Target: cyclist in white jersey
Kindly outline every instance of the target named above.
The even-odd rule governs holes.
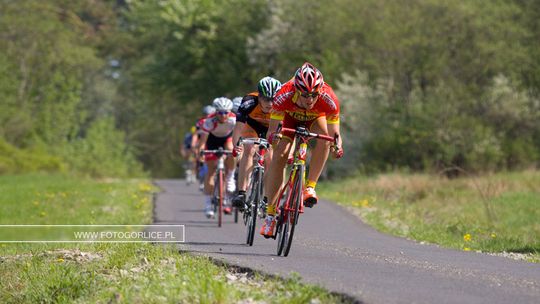
[[[225,150],[233,150],[232,133],[236,122],[236,118],[235,114],[231,112],[233,105],[230,99],[223,97],[219,97],[214,100],[213,105],[216,109],[215,113],[200,121],[199,125],[202,131],[202,135],[198,144],[198,151],[204,149],[209,150],[213,150],[221,148]],[[208,173],[205,178],[205,185],[204,189],[205,197],[205,213],[208,218],[214,216],[211,202],[212,196],[214,189],[214,177],[216,172],[217,162],[217,156],[210,154],[205,156],[205,161],[208,167]],[[225,161],[227,181],[227,192],[235,192],[234,168],[234,158],[229,155]],[[231,206],[224,206],[224,213],[231,213]]]

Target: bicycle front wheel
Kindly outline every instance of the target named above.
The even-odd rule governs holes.
[[[295,177],[295,179],[290,202],[291,202],[287,220],[286,223],[290,228],[288,239],[285,246],[283,255],[288,256],[291,247],[295,229],[297,222],[298,224],[299,210],[300,204],[302,203],[303,195],[302,191],[303,189],[303,183],[304,167],[300,166]]]
[[[224,194],[223,181],[224,175],[223,177],[223,172],[222,170],[218,170],[218,194],[219,198],[218,203],[218,227],[222,227],[223,204]]]
[[[293,185],[291,182],[290,177],[288,182],[284,185],[279,197],[279,213],[277,218],[276,227],[276,235],[278,240],[277,249],[277,255],[281,255],[285,247],[287,247],[289,239],[290,223],[288,210],[292,203],[291,201],[293,193]]]
[[[250,184],[250,194],[248,202],[249,209],[245,211],[248,215],[247,228],[247,245],[252,246],[254,240],[258,208],[262,193],[262,176],[260,169],[255,169],[252,176]]]

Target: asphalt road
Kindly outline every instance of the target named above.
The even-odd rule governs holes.
[[[218,228],[216,220],[207,220],[203,213],[203,198],[195,185],[187,187],[183,180],[160,180],[155,182],[162,190],[157,197],[154,212],[155,223],[182,224],[186,226],[186,242],[180,245],[181,250],[204,255],[235,265],[246,267],[266,273],[287,276],[294,272],[299,273],[305,282],[320,285],[329,290],[347,294],[365,303],[540,303],[540,265],[472,252],[445,249],[432,245],[426,245],[380,233],[365,224],[338,205],[322,200],[313,209],[309,209],[300,217],[289,257],[276,256],[276,241],[257,235],[253,247],[245,245],[245,227],[242,223],[234,224],[232,216],[225,217],[224,227]],[[261,223],[257,222],[257,234]]]

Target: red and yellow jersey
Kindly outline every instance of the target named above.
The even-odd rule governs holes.
[[[300,92],[295,89],[293,81],[293,78],[283,85],[275,97],[272,109],[271,119],[278,120],[283,120],[286,113],[287,114],[298,121],[310,121],[321,116],[326,116],[327,124],[335,124],[339,123],[339,102],[332,88],[327,84],[325,82],[313,108],[309,110],[302,108],[297,105],[297,102]]]

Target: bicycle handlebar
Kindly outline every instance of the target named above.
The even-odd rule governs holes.
[[[266,139],[260,138],[240,138],[238,143],[238,147],[239,146],[243,144],[251,144],[258,145],[262,148],[266,149],[269,147],[269,143]]]
[[[232,151],[228,150],[225,150],[221,148],[220,149],[212,150],[204,150],[200,151],[200,155],[213,154],[214,154],[219,157],[223,155],[227,155],[232,154]]]
[[[321,139],[323,140],[335,142],[336,138],[329,136],[321,134],[309,132],[307,129],[300,127],[296,129],[294,129],[282,127],[281,132],[285,131],[290,132],[292,132],[296,134],[308,137]]]

